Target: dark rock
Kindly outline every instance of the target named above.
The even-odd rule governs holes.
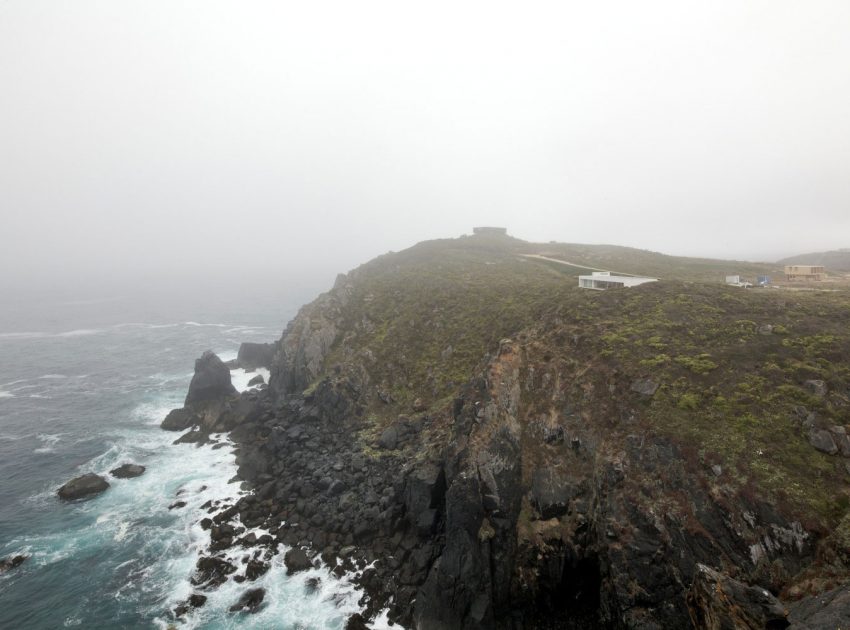
[[[201,607],[207,602],[207,597],[203,595],[195,593],[190,596],[187,600],[179,605],[173,610],[176,617],[182,617],[192,609]]]
[[[287,575],[291,575],[299,572],[313,568],[312,562],[303,549],[297,547],[287,551],[284,558],[284,562],[287,568]]]
[[[23,555],[17,555],[15,556],[11,556],[1,559],[0,560],[0,574],[4,573],[8,571],[16,568],[28,559],[29,556]]]
[[[845,585],[822,594],[806,597],[790,605],[790,609],[788,618],[791,623],[790,630],[832,630],[850,627],[850,585]]]
[[[265,589],[261,588],[255,588],[247,591],[242,595],[237,603],[230,607],[230,612],[245,612],[250,614],[255,613],[261,608],[265,595]]]
[[[160,427],[165,430],[178,431],[182,431],[200,422],[199,418],[192,410],[184,408],[171,410],[161,424]]]
[[[198,445],[203,444],[209,441],[209,434],[204,431],[198,430],[191,430],[181,436],[172,443],[175,444],[194,444]]]
[[[809,432],[808,437],[810,444],[819,451],[832,455],[836,454],[838,451],[838,447],[835,442],[832,435],[829,431],[815,428],[812,428]]]
[[[245,575],[247,579],[252,581],[265,574],[270,568],[269,564],[258,560],[250,560],[246,566]]]
[[[195,585],[207,584],[210,586],[218,586],[227,580],[227,576],[236,571],[236,567],[224,559],[215,557],[201,557],[196,564],[196,573],[191,582]]]
[[[362,615],[357,612],[349,617],[347,621],[345,626],[345,630],[370,630],[370,629]]]
[[[306,582],[306,590],[308,594],[313,594],[317,593],[321,582],[320,578],[316,577],[311,577]]]
[[[382,433],[379,440],[379,444],[383,449],[392,450],[396,448],[398,439],[398,430],[393,425],[385,429]]]
[[[145,472],[146,468],[143,466],[135,464],[124,464],[119,467],[110,471],[114,477],[124,479],[137,477],[141,475]]]
[[[230,372],[228,368],[213,351],[205,351],[195,363],[195,372],[191,381],[185,402],[187,407],[220,399],[225,397],[234,396],[238,393],[232,384]]]
[[[182,508],[186,506],[188,504],[184,501],[177,501],[169,506],[168,508],[169,510]]]
[[[694,627],[707,630],[781,630],[789,626],[786,612],[781,602],[763,588],[744,584],[702,564],[698,564],[693,583],[686,596],[688,607]]]
[[[543,432],[543,438],[545,443],[554,445],[563,443],[565,438],[565,432],[563,426],[557,426],[553,427],[544,427]]]
[[[413,403],[412,407],[413,411],[418,413],[423,412],[427,410],[427,406],[421,398],[416,398]]]
[[[548,519],[566,514],[571,500],[578,494],[577,489],[573,487],[565,473],[555,468],[537,468],[532,474],[532,501],[543,519]]]
[[[247,386],[250,387],[257,385],[260,385],[266,383],[262,374],[258,374],[253,377],[248,381]]]
[[[240,346],[238,352],[236,362],[238,366],[246,370],[250,371],[260,367],[265,368],[270,368],[274,357],[275,345],[268,343],[263,343],[243,342]]]
[[[109,488],[109,483],[102,477],[93,473],[89,473],[73,479],[58,489],[58,496],[64,500],[72,500],[97,495]]]
[[[659,386],[656,382],[648,378],[643,379],[638,379],[632,382],[630,389],[634,392],[647,396],[653,396],[656,392]]]

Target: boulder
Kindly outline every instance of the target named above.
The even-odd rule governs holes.
[[[206,351],[195,361],[195,372],[191,381],[185,402],[186,407],[205,403],[236,395],[238,393],[232,383],[229,369],[213,351]]]
[[[642,395],[651,397],[655,394],[659,386],[659,384],[648,378],[638,379],[632,382],[630,389],[632,391]]]
[[[59,488],[57,493],[59,497],[64,500],[71,500],[90,497],[101,493],[109,488],[109,483],[102,477],[93,473],[89,473],[73,479]]]
[[[284,559],[284,562],[287,568],[287,575],[291,575],[299,572],[313,568],[312,562],[302,548],[293,548],[286,552]]]
[[[176,431],[181,431],[199,423],[199,418],[192,410],[184,408],[171,410],[159,427],[165,430]]]
[[[218,586],[227,580],[227,576],[236,571],[236,567],[224,559],[215,557],[201,557],[196,564],[196,573],[190,582],[195,585],[206,584],[210,586]]]
[[[240,612],[255,613],[261,608],[265,595],[265,589],[261,588],[255,588],[247,591],[241,596],[237,603],[230,607],[230,612]]]
[[[763,588],[745,584],[707,566],[698,563],[693,583],[686,596],[688,608],[694,627],[706,630],[765,630],[782,630],[790,625],[787,617],[787,613],[781,602]]]
[[[270,569],[270,565],[259,560],[250,560],[247,564],[245,572],[245,577],[249,580],[253,581],[264,574]]]
[[[16,568],[22,564],[23,562],[27,560],[29,556],[23,555],[17,555],[0,559],[0,574],[4,573],[8,571]]]
[[[250,371],[260,367],[270,369],[274,357],[275,345],[270,343],[261,343],[243,342],[239,348],[236,361],[239,367]]]
[[[395,426],[390,426],[383,431],[379,439],[379,444],[381,448],[388,450],[392,450],[396,448],[398,440],[398,431]]]
[[[367,625],[365,620],[360,613],[353,613],[348,619],[345,626],[345,630],[369,630],[369,626]]]
[[[808,437],[810,444],[819,451],[832,455],[836,454],[838,452],[838,448],[832,435],[829,431],[821,429],[813,428],[809,432]]]
[[[418,413],[423,412],[427,410],[427,406],[421,398],[416,398],[413,403],[412,407],[413,411]]]
[[[137,477],[143,474],[146,469],[144,466],[135,464],[127,463],[129,464],[124,464],[115,469],[111,470],[110,472],[114,477],[124,479]]]
[[[190,596],[186,601],[180,604],[173,610],[176,617],[183,617],[189,610],[202,607],[207,602],[207,597],[203,595],[195,593]]]

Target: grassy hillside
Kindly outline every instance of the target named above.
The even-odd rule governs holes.
[[[850,249],[842,249],[831,251],[805,254],[789,257],[782,260],[778,261],[778,265],[806,264],[817,265],[822,265],[826,268],[827,272],[850,272]]]
[[[327,375],[347,370],[365,372],[370,392],[365,398],[375,432],[402,414],[411,414],[414,400],[421,399],[433,414],[447,409],[461,386],[480,371],[486,358],[504,337],[537,340],[550,356],[564,356],[577,383],[614,373],[624,381],[648,376],[661,386],[641,410],[643,428],[678,440],[697,466],[721,465],[729,491],[767,495],[810,522],[835,523],[849,505],[843,459],[822,454],[810,445],[800,416],[812,413],[818,426],[850,424],[850,293],[809,293],[732,289],[717,281],[718,273],[772,273],[770,266],[673,257],[621,247],[533,244],[505,237],[480,236],[427,242],[371,261],[351,274],[353,288],[340,325],[342,332],[325,364]],[[574,276],[581,270],[521,256],[536,252],[588,266],[661,276],[661,283],[599,293],[578,288]],[[806,382],[824,380],[829,394],[819,397]],[[611,395],[631,397],[627,387]],[[577,349],[569,339],[585,340]]]

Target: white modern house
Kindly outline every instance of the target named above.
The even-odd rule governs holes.
[[[614,288],[633,287],[652,282],[656,282],[658,278],[616,275],[606,271],[594,272],[590,275],[579,275],[579,287],[589,289],[602,290]]]

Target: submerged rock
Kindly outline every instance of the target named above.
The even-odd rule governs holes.
[[[205,431],[193,430],[184,434],[174,441],[173,444],[179,444],[190,443],[200,445],[209,441],[209,436]]]
[[[230,612],[241,612],[254,613],[258,611],[262,605],[265,595],[265,589],[261,588],[257,588],[248,590],[242,595],[237,603],[230,607]]]
[[[207,602],[207,597],[201,594],[193,593],[187,600],[179,605],[174,610],[175,617],[183,617],[189,610],[202,607]]]
[[[57,493],[59,497],[64,500],[71,500],[94,496],[103,492],[109,488],[109,483],[102,477],[93,473],[90,473],[77,477],[68,482],[58,489]]]
[[[0,574],[4,573],[8,571],[17,568],[30,557],[26,555],[17,555],[15,556],[10,556],[6,558],[0,559]]]
[[[110,472],[114,477],[124,479],[137,477],[145,473],[146,467],[141,465],[133,464],[127,463],[129,464],[124,464],[115,469],[111,470]]]

